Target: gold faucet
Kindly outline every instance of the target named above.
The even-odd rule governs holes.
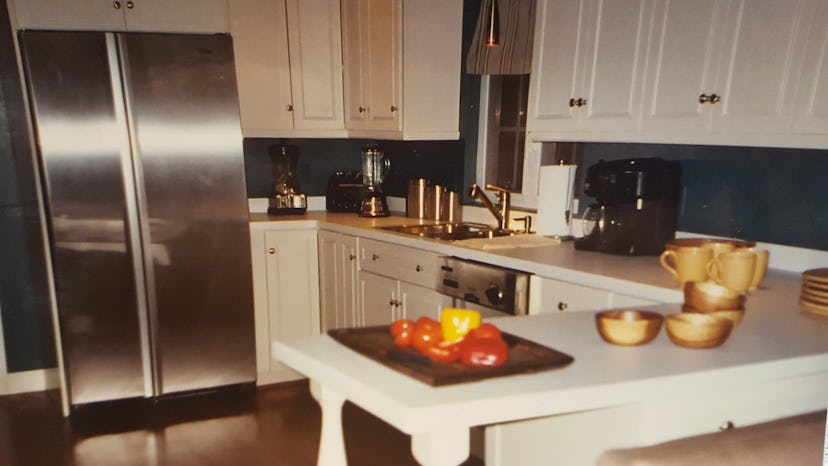
[[[496,219],[498,223],[498,228],[504,230],[509,230],[510,214],[511,208],[510,204],[511,198],[511,192],[503,188],[490,184],[486,184],[485,189],[495,191],[498,199],[498,206],[494,205],[476,183],[471,186],[469,193],[470,197],[480,200]]]

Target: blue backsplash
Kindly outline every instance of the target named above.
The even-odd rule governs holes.
[[[584,144],[581,165],[586,168],[602,159],[609,160],[624,158],[657,157],[679,162],[682,167],[682,196],[679,217],[679,230],[815,249],[828,250],[828,151],[819,150],[684,145],[598,143]]]
[[[369,144],[376,144],[390,160],[390,171],[383,186],[387,195],[405,197],[407,190],[407,184],[409,179],[424,178],[453,190],[462,189],[464,168],[464,141],[383,141],[348,139],[284,139],[247,138],[244,142],[245,167],[248,197],[266,197],[272,194],[273,184],[268,148],[272,145],[279,146],[283,141],[287,144],[297,146],[300,152],[297,172],[301,192],[311,196],[325,196],[329,176],[337,171],[361,171],[361,149]]]

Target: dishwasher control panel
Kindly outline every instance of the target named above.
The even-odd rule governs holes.
[[[441,257],[438,277],[437,292],[507,314],[514,315],[524,315],[528,313],[528,303],[529,273],[514,270],[454,257]]]

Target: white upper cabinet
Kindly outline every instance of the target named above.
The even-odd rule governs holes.
[[[804,65],[799,82],[794,115],[793,132],[803,137],[814,135],[825,135],[828,130],[828,2],[820,1],[814,14],[810,15],[807,25],[808,31],[805,52]]]
[[[227,0],[28,0],[14,0],[14,7],[18,27],[22,29],[44,29],[157,32],[208,33],[229,32]]]
[[[802,19],[807,10],[805,1],[743,0],[704,0],[689,2],[662,0],[656,3],[650,72],[648,76],[648,96],[645,101],[646,110],[642,125],[643,130],[689,132],[708,131],[715,134],[764,133],[780,133],[787,129],[794,106],[794,93],[797,74],[802,62]]]
[[[339,0],[230,0],[231,33],[234,40],[242,129],[245,137],[345,137],[342,101],[342,68]]]
[[[615,131],[636,129],[639,120],[651,0],[624,1],[584,0],[576,1],[548,0],[538,2],[532,74],[530,81],[529,116],[528,132],[533,133],[549,133],[583,131]]]
[[[826,60],[828,8],[823,0],[696,0],[691,2],[676,0],[548,0],[539,2],[530,92],[528,130],[533,141],[609,141],[828,148],[828,67]]]
[[[458,0],[423,0],[403,2],[399,0],[350,0],[342,3],[342,44],[343,50],[345,123],[349,136],[391,139],[457,139],[459,135],[459,113],[462,24],[462,2]]]

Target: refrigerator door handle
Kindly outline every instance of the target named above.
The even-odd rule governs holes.
[[[158,372],[157,363],[154,359],[154,321],[157,315],[152,262],[150,251],[148,221],[146,217],[146,199],[140,157],[136,156],[138,147],[130,130],[133,119],[130,112],[128,71],[125,64],[127,60],[118,60],[126,53],[122,38],[112,33],[106,33],[107,55],[112,87],[115,118],[121,131],[119,135],[122,172],[126,200],[128,240],[130,248],[133,252],[133,263],[137,300],[138,318],[144,380],[145,397],[153,397],[159,393],[157,378]]]

